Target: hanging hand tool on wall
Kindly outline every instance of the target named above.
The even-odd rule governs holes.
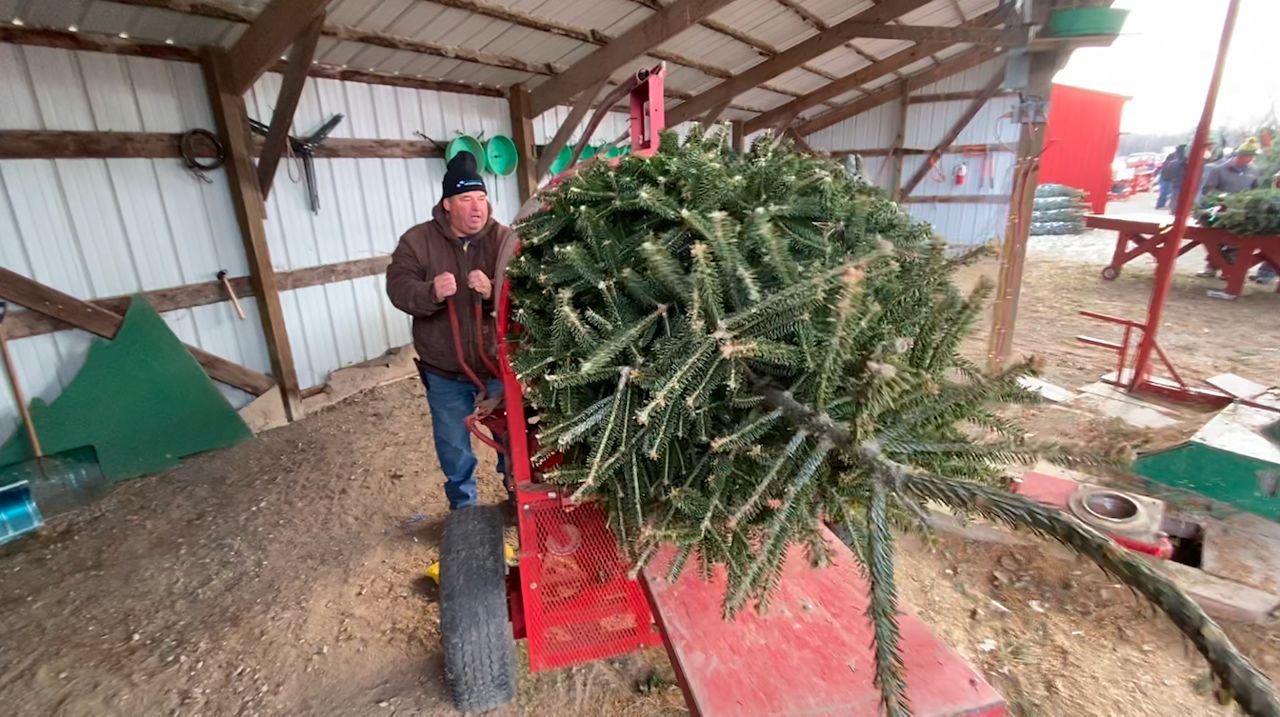
[[[319,201],[314,168],[314,152],[341,121],[345,116],[339,113],[332,116],[316,130],[311,134],[304,137],[289,136],[289,145],[291,154],[301,160],[304,172],[304,178],[308,191],[310,206],[313,213],[318,214],[319,210]],[[249,123],[254,132],[265,137],[269,129],[268,125],[250,118]]]

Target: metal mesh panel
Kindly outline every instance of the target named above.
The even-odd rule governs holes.
[[[640,584],[626,576],[630,565],[606,523],[605,513],[599,506],[588,504],[566,509],[553,493],[546,499],[522,505],[521,536],[522,547],[521,570],[530,665],[532,671],[548,670],[612,656],[662,643]]]

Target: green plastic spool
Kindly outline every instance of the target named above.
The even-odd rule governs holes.
[[[605,159],[613,159],[627,154],[630,152],[630,148],[629,144],[620,144],[622,145],[617,145],[609,149],[605,155]]]
[[[446,162],[450,161],[459,153],[463,151],[470,152],[475,158],[480,169],[483,169],[486,161],[486,157],[485,148],[478,139],[469,135],[460,135],[451,141],[446,150]]]
[[[516,170],[518,163],[518,152],[513,140],[506,136],[498,135],[492,138],[486,143],[484,153],[487,168],[491,172],[500,176],[506,176],[511,174]]]
[[[572,157],[572,148],[567,146],[560,150],[550,168],[550,172],[552,176],[558,175],[567,168]]]
[[[1100,35],[1119,35],[1130,11],[1123,9],[1100,7],[1062,9],[1054,12],[1049,20],[1048,35],[1055,37],[1070,37]]]

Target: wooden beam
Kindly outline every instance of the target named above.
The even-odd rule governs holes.
[[[537,160],[534,180],[535,184],[540,183],[547,174],[557,155],[566,145],[569,139],[586,116],[600,91],[608,83],[600,82],[594,87],[584,91],[580,94],[565,120],[557,130],[550,143],[544,147]]]
[[[0,43],[45,47],[81,51],[87,51],[179,61],[192,62],[198,61],[195,53],[191,49],[169,45],[145,43],[110,35],[81,32],[72,33],[67,31],[0,25]]]
[[[1010,199],[1004,195],[919,195],[904,197],[901,202],[911,204],[1006,204]]]
[[[988,369],[999,370],[1005,366],[1011,355],[1036,186],[1038,182],[1041,155],[1043,151],[1046,125],[1038,122],[1023,122],[1021,129],[1005,234],[1000,251],[1000,262],[992,313],[992,325],[988,348]],[[1059,63],[1071,51],[1053,51],[1031,53],[1029,78],[1023,97],[1036,98],[1047,102],[1051,92],[1053,76],[1059,68]]]
[[[127,158],[180,158],[179,141],[182,135],[177,133],[74,131],[51,130],[0,130],[0,159]],[[422,140],[402,140],[351,138],[330,138],[314,150],[316,158],[440,158],[444,153],[432,143]],[[211,145],[200,143],[195,146],[193,154],[199,157],[211,157],[215,154]],[[252,151],[257,155],[263,151],[264,139],[255,136]]]
[[[971,90],[942,93],[922,94],[912,95],[908,101],[912,104],[937,103],[955,101],[960,101],[971,100],[980,95],[984,90]],[[1013,91],[998,91],[995,96],[1008,95],[1018,94]]]
[[[735,120],[731,122],[731,140],[733,149],[741,154],[746,151],[746,135],[743,121],[739,120]]]
[[[618,37],[599,30],[579,28],[550,18],[527,13],[514,7],[510,8],[477,0],[430,0],[434,4],[463,10],[523,27],[599,46],[604,46]],[[691,68],[718,79],[730,79],[733,75],[732,71],[703,62],[689,56],[655,48],[646,53],[650,57],[670,64]],[[798,96],[802,93],[777,85],[764,84],[761,88],[790,96]],[[648,3],[642,3],[654,10]]]
[[[297,105],[300,99],[310,66],[312,62],[325,16],[323,10],[311,23],[290,49],[280,89],[267,134],[263,144],[257,169],[258,182],[264,201],[268,198],[279,162],[289,142],[289,132]]]
[[[882,23],[926,5],[930,0],[885,0],[879,4],[855,15],[850,19],[804,40],[773,57],[749,68],[733,78],[720,84],[667,112],[668,123],[673,126],[692,119],[723,102],[731,100],[738,95],[806,62],[842,45],[852,37],[845,28],[851,23],[858,25],[865,23]]]
[[[956,26],[925,26],[873,23],[848,23],[846,29],[855,38],[893,39],[920,42],[953,44],[960,43],[1018,45],[1025,43],[1027,35],[1025,28],[1008,28],[1004,29]]]
[[[114,338],[123,320],[123,311],[115,312],[94,305],[0,266],[0,298],[27,308],[30,312],[36,312],[55,319],[62,324],[81,329],[110,340]],[[262,395],[274,385],[273,381],[266,375],[209,353],[196,347],[185,345],[194,358],[203,366],[210,377],[255,395]]]
[[[854,90],[859,90],[866,84],[917,62],[946,47],[946,43],[923,43],[911,46],[855,71],[814,91],[758,116],[748,122],[749,131],[757,131],[771,127],[790,116],[795,116],[807,109]],[[999,8],[965,23],[964,27],[984,27],[1004,19],[1007,11]]]
[[[908,123],[908,114],[910,93],[904,85],[899,104],[898,129],[895,137],[893,151],[893,171],[891,177],[890,187],[892,187],[891,197],[896,201],[900,201],[903,195],[900,189],[905,163],[905,157],[904,148]]]
[[[635,61],[643,54],[669,40],[710,14],[729,4],[732,0],[676,0],[635,25],[607,45],[596,50],[554,78],[537,87],[531,94],[531,114],[536,116],[608,78],[616,71]]]
[[[274,66],[280,56],[310,25],[312,19],[323,12],[328,0],[271,0],[270,4],[256,16],[250,26],[239,38],[227,54],[229,60],[226,82],[227,89],[236,94],[243,94],[249,90],[261,75]]]
[[[813,148],[804,138],[792,129],[788,129],[785,133],[801,150],[811,155],[819,155],[820,153]]]
[[[173,61],[198,62],[197,54],[191,49],[161,44],[140,42],[101,34],[0,26],[0,42],[30,46],[39,46],[73,50],[155,58]],[[376,84],[481,96],[506,97],[505,89],[496,87],[484,87],[463,83],[430,79],[417,76],[395,75],[388,73],[370,72],[320,63],[312,65],[308,76]],[[283,70],[283,63],[277,63],[275,70]]]
[[[728,108],[730,103],[726,102],[710,109],[701,119],[700,122],[705,125],[709,126],[716,123],[720,117]]]
[[[390,260],[384,256],[310,267],[276,274],[281,292],[360,278],[384,273]],[[221,303],[230,300],[221,281],[202,282],[143,292],[143,297],[160,313]],[[13,340],[78,328],[52,316],[33,311],[12,311],[5,321],[7,336]],[[91,305],[121,315],[126,312],[132,295],[120,295],[88,301]],[[254,297],[254,289],[248,276],[227,279],[239,299]],[[275,384],[268,378],[267,389]]]
[[[1005,51],[992,48],[975,48],[949,58],[943,63],[884,86],[851,102],[807,120],[796,128],[801,134],[808,135],[821,129],[862,113],[900,97],[905,87],[908,92],[916,90],[955,74],[979,65],[1000,55]]]
[[[827,150],[828,154],[833,157],[842,157],[852,155],[860,155],[866,157],[882,157],[895,156],[900,154],[904,156],[923,155],[929,155],[933,150],[925,148],[904,147],[900,149],[895,147],[883,147],[881,148],[866,148],[835,150]],[[976,144],[955,145],[943,151],[943,154],[977,154],[1011,152],[1015,150],[1005,145],[996,143]]]
[[[930,158],[922,163],[899,191],[898,196],[909,196],[930,171],[932,162],[951,146],[959,135],[985,105],[999,90],[1005,74],[997,70],[977,98],[974,98],[964,112],[956,120],[939,141],[930,153]],[[904,113],[907,105],[903,103]]]
[[[529,91],[521,85],[511,88],[509,102],[510,118],[512,129],[512,138],[517,148],[519,160],[516,172],[519,199],[522,204],[526,203],[537,191],[539,176],[537,171],[539,164],[535,156],[533,128],[532,124],[534,116],[531,107],[531,97]]]
[[[250,270],[250,277],[258,303],[259,313],[274,376],[279,386],[287,420],[301,419],[303,412],[297,376],[265,229],[265,208],[250,155],[249,134],[243,93],[235,90],[231,82],[232,60],[224,50],[212,48],[206,50],[204,59],[205,81],[219,134],[226,149],[226,168],[233,202]]]

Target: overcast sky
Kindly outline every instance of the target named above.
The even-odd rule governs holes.
[[[1227,5],[1226,0],[1116,0],[1114,7],[1131,10],[1121,35],[1109,48],[1084,48],[1076,51],[1067,65],[1054,79],[1058,82],[1133,96],[1123,114],[1122,131],[1136,133],[1192,130],[1199,119],[1212,69]],[[1215,125],[1252,124],[1262,119],[1274,107],[1280,113],[1280,0],[1242,0],[1215,115]]]

